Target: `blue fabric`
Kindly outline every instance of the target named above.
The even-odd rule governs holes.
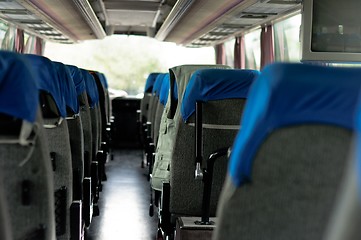
[[[37,75],[32,69],[29,62],[21,55],[12,52],[0,51],[0,112],[29,122],[34,123],[39,105],[39,93],[36,82]]]
[[[177,83],[178,82],[174,81],[173,92],[173,96],[175,100],[178,100],[178,88]]]
[[[98,72],[97,73],[102,84],[105,89],[108,89],[108,84],[106,76],[102,73]]]
[[[160,100],[161,104],[165,106],[167,102],[169,93],[170,85],[170,76],[168,72],[164,77],[162,82],[162,86],[160,92]]]
[[[204,69],[202,70],[198,70],[192,74],[192,76],[185,90],[181,107],[181,112],[183,120],[186,122],[191,115],[195,112],[196,101],[206,102],[214,100],[243,98],[247,98],[249,89],[254,79],[259,76],[259,71],[253,70],[212,69]]]
[[[82,69],[80,69],[83,75],[84,81],[85,81],[87,96],[88,94],[88,99],[90,107],[95,107],[99,102],[99,95],[95,80],[91,74],[86,70]]]
[[[267,66],[252,86],[248,98],[241,122],[242,129],[238,134],[234,143],[230,159],[229,171],[233,183],[238,186],[251,179],[251,175],[253,160],[257,150],[268,134],[278,128],[292,125],[312,123],[318,123],[334,125],[344,127],[348,129],[353,129],[353,116],[356,105],[361,84],[361,69],[353,68],[336,68],[298,64],[284,64],[278,63]]]
[[[355,119],[356,139],[355,137],[356,142],[355,147],[356,167],[358,184],[359,188],[359,193],[361,193],[361,91],[359,95],[359,100],[358,105],[356,110]]]
[[[80,109],[79,108],[79,104],[77,96],[76,88],[70,72],[68,68],[62,63],[58,62],[53,62],[54,65],[57,72],[58,80],[59,82],[60,80],[61,91],[63,94],[67,107],[71,109],[74,114],[78,114]]]
[[[146,81],[145,88],[144,92],[147,93],[151,93],[153,89],[153,86],[155,82],[157,77],[160,73],[150,73]]]
[[[74,82],[76,90],[78,96],[83,94],[86,90],[85,82],[84,79],[83,75],[81,71],[78,67],[71,65],[66,65],[66,66],[69,70],[71,74],[73,82]]]
[[[50,94],[53,98],[57,107],[61,117],[66,117],[66,105],[65,100],[63,96],[61,84],[57,79],[57,73],[52,61],[47,58],[42,56],[29,54],[23,55],[28,59],[33,69],[37,74],[37,85],[39,90],[42,90]]]
[[[163,79],[164,78],[166,74],[162,73],[157,75],[156,80],[154,84],[152,92],[155,96],[159,97],[162,85]]]

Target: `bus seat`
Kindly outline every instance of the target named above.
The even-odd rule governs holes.
[[[50,153],[50,158],[53,165],[55,205],[56,233],[58,239],[69,239],[71,236],[71,211],[72,205],[82,205],[77,201],[73,201],[73,180],[72,161],[70,141],[67,121],[65,120],[67,115],[65,98],[62,91],[64,88],[64,83],[58,79],[55,67],[49,59],[41,56],[28,54],[30,55],[25,55],[32,65],[32,67],[37,73],[37,83],[40,94],[40,99],[41,107],[44,123],[45,132]]]
[[[171,192],[170,199],[170,212],[179,215],[201,216],[202,212],[202,205],[207,203],[202,204],[203,186],[202,181],[195,181],[195,165],[196,153],[195,134],[196,116],[195,112],[197,103],[202,105],[201,115],[202,133],[198,140],[201,145],[200,153],[198,157],[202,157],[200,166],[206,166],[208,172],[213,171],[208,165],[211,154],[216,153],[223,148],[230,148],[240,127],[239,124],[249,89],[253,81],[259,75],[259,71],[250,70],[211,69],[197,70],[192,76],[183,94],[183,100],[181,104],[181,119],[177,119],[178,123],[171,160],[170,177]],[[211,198],[209,204],[209,214],[215,216],[218,200],[226,173],[227,163],[227,153],[216,160],[214,167],[212,190]]]
[[[103,75],[102,75],[98,72],[93,71],[89,71],[92,75],[96,83],[96,85],[99,97],[99,103],[100,117],[101,121],[100,128],[101,141],[100,148],[103,151],[101,155],[99,155],[99,176],[102,181],[106,180],[105,164],[107,160],[109,151],[109,141],[107,132],[108,122],[107,110],[109,101],[106,99],[110,96],[107,94],[107,90],[103,82]]]
[[[71,73],[75,86],[80,106],[80,117],[82,124],[83,129],[84,147],[84,168],[83,201],[83,217],[85,221],[86,226],[89,227],[92,217],[92,191],[91,187],[92,177],[91,169],[92,165],[92,131],[90,111],[88,99],[87,95],[86,90],[85,82],[81,71],[77,66],[68,65],[67,66]]]
[[[3,180],[4,179],[0,178],[0,239],[7,240],[12,240],[12,232],[10,220],[9,215],[9,211],[7,202],[5,198],[4,191],[3,192],[4,188]],[[3,175],[0,168],[0,176],[4,176]]]
[[[161,192],[163,188],[163,185],[169,183],[170,172],[172,167],[170,162],[172,161],[172,155],[174,150],[177,128],[180,123],[181,115],[180,108],[183,98],[183,94],[191,76],[196,70],[208,68],[229,68],[228,66],[220,65],[183,65],[172,68],[169,70],[170,78],[170,94],[164,111],[161,120],[160,128],[157,147],[155,154],[154,165],[152,171],[151,187],[155,190],[156,196]],[[162,217],[164,225],[162,228],[166,235],[170,235],[172,231],[172,227],[168,224],[171,220],[164,220],[168,218],[168,212],[162,210]],[[164,194],[163,190],[162,196],[162,201],[169,203],[169,200],[165,200],[169,194]],[[160,207],[165,209],[168,207],[163,205]],[[174,92],[175,88],[177,91],[176,95]],[[156,197],[156,205],[158,200]]]
[[[37,73],[33,71],[29,62],[23,56],[13,53],[0,51],[0,151],[1,155],[0,160],[1,178],[2,182],[0,198],[4,198],[7,203],[8,217],[6,220],[10,223],[12,239],[46,239],[55,240],[54,193],[53,178],[49,156],[49,151],[46,143],[39,106],[39,94],[36,81]]]
[[[63,63],[57,62],[53,62],[57,75],[62,87],[61,91],[65,99],[67,112],[66,121],[67,121],[69,137],[71,149],[73,180],[73,201],[78,201],[78,205],[76,208],[73,204],[71,215],[77,216],[70,220],[73,221],[72,232],[76,236],[76,239],[80,239],[83,234],[82,212],[83,198],[84,165],[84,142],[82,122],[81,120],[79,103],[75,85],[69,70]]]
[[[328,240],[349,240],[358,239],[361,235],[361,231],[359,227],[361,223],[361,192],[360,188],[361,170],[361,127],[361,105],[360,99],[355,112],[356,117],[355,126],[355,132],[350,154],[344,176],[340,181],[341,183],[331,216],[328,223],[323,239]]]
[[[147,121],[151,123],[150,134],[149,136],[151,137],[153,144],[154,142],[154,133],[155,117],[158,105],[159,99],[159,95],[162,85],[163,79],[165,76],[165,74],[163,73],[158,75],[153,87],[152,93],[152,97],[150,101],[150,107],[148,117],[149,120]]]
[[[159,97],[157,109],[155,114],[154,123],[154,140],[155,146],[156,148],[158,140],[160,124],[162,115],[168,98],[169,92],[169,73],[167,73],[164,77],[162,82],[162,86],[159,93]]]
[[[312,240],[322,239],[340,183],[346,168],[353,127],[353,115],[356,105],[361,84],[361,69],[351,68],[335,68],[301,64],[288,64],[276,63],[266,67],[251,88],[241,123],[242,129],[238,134],[232,149],[228,173],[219,202],[217,213],[218,220],[213,239],[288,239],[292,238]]]
[[[98,211],[97,203],[99,198],[99,194],[100,188],[101,183],[99,177],[99,170],[98,153],[100,149],[100,126],[99,121],[100,123],[99,115],[100,117],[99,102],[99,96],[94,78],[87,70],[80,69],[82,73],[84,80],[86,88],[87,95],[89,103],[89,107],[91,119],[92,139],[92,151],[91,155],[92,163],[92,182],[93,204],[94,210]],[[99,214],[94,214],[97,215]]]
[[[169,164],[173,147],[173,142],[175,138],[175,127],[179,123],[175,121],[175,115],[180,116],[180,111],[177,106],[181,104],[182,100],[182,95],[191,76],[196,70],[208,68],[229,68],[228,66],[218,65],[183,65],[174,67],[169,70],[170,78],[170,94],[164,110],[161,119],[158,141],[155,156],[155,161],[152,173],[152,180],[151,184],[153,189],[157,191],[162,191],[162,182],[169,182]]]
[[[140,108],[141,113],[140,116],[140,120],[141,124],[145,124],[147,122],[147,118],[149,109],[149,103],[151,96],[154,84],[158,74],[161,74],[159,73],[153,72],[155,73],[150,73],[146,81],[144,92],[144,95],[141,101],[141,110]]]

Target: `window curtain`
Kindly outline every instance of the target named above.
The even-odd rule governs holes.
[[[20,29],[16,29],[15,44],[15,52],[20,53],[24,53],[24,30]]]
[[[240,37],[236,37],[236,39],[234,49],[234,68],[243,69],[245,68],[245,50],[244,37],[242,36],[238,36]]]
[[[274,53],[273,34],[273,27],[272,25],[268,25],[270,26],[263,27],[261,33],[261,69],[268,64],[273,62],[274,60]]]
[[[34,54],[41,55],[43,55],[44,51],[45,44],[44,40],[38,37],[36,37],[35,40],[35,50]]]
[[[25,49],[25,53],[27,53],[39,55],[43,55],[44,47],[44,42],[41,38],[33,36],[29,36],[29,37],[26,43]]]
[[[219,44],[215,46],[216,63],[217,64],[226,64],[226,57],[225,48],[224,44]]]
[[[4,50],[11,51],[15,51],[15,44],[16,28],[10,25],[6,32],[2,42],[1,49]]]

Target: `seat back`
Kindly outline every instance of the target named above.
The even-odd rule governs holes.
[[[96,84],[94,79],[90,73],[86,70],[82,69],[81,70],[84,80],[86,88],[87,95],[89,103],[91,120],[92,132],[92,151],[91,155],[92,161],[96,161],[96,156],[99,149],[100,144],[99,127],[99,96],[97,90]]]
[[[196,102],[202,103],[202,151],[204,159],[203,166],[207,166],[206,161],[212,153],[217,151],[222,148],[231,146],[236,135],[239,129],[239,124],[249,89],[254,79],[259,75],[259,71],[249,70],[209,69],[197,70],[192,76],[183,94],[183,99],[180,108],[180,115],[174,120],[178,122],[176,132],[171,160],[170,183],[171,187],[170,202],[170,212],[177,215],[181,215],[200,216],[202,212],[202,207],[203,185],[202,181],[196,181],[194,175],[196,154],[195,147],[195,114]],[[224,179],[226,175],[227,161],[227,157],[225,156],[216,160],[214,168],[211,200],[210,201],[210,214],[214,216]]]
[[[39,93],[36,84],[37,73],[32,70],[29,62],[22,56],[8,52],[0,52],[0,151],[1,155],[0,159],[1,179],[4,184],[0,187],[2,192],[0,195],[7,202],[8,218],[5,220],[10,223],[12,239],[50,239],[55,240],[54,193],[53,179],[48,147],[46,142],[42,125],[42,120],[39,108]]]
[[[64,83],[58,79],[55,67],[51,61],[44,57],[36,55],[25,55],[31,62],[34,71],[38,72],[37,79],[37,83],[40,94],[40,101],[48,147],[50,152],[50,156],[53,166],[55,205],[56,234],[58,239],[69,239],[71,234],[70,229],[70,208],[73,198],[73,182],[72,159],[69,133],[67,121],[65,120],[67,115],[65,99],[63,93]]]
[[[175,137],[175,130],[178,124],[177,118],[180,117],[180,107],[178,108],[182,103],[183,93],[187,85],[192,74],[198,69],[211,68],[229,68],[228,66],[218,65],[183,65],[172,68],[169,70],[170,78],[170,94],[164,110],[161,119],[158,141],[156,150],[155,159],[152,175],[152,188],[155,190],[162,191],[162,182],[169,182],[170,167],[170,163]]]
[[[166,74],[163,79],[162,84],[162,86],[159,93],[159,97],[157,109],[155,114],[154,123],[154,134],[153,132],[154,138],[154,143],[157,145],[159,133],[160,126],[162,114],[163,114],[164,108],[168,99],[169,91],[169,74]]]
[[[12,237],[11,226],[8,209],[8,205],[4,194],[4,187],[3,180],[4,179],[0,178],[0,239],[8,240],[12,240],[13,239]],[[2,174],[1,172],[1,176],[3,176]]]
[[[297,239],[322,239],[342,179],[345,173],[353,126],[353,113],[356,105],[360,84],[361,69],[334,68],[297,64],[274,64],[265,68],[251,89],[241,123],[242,129],[238,134],[232,149],[229,168],[229,175],[223,188],[217,213],[219,217],[214,239],[281,239],[289,239],[297,236]]]
[[[83,75],[79,68],[71,65],[67,65],[68,69],[69,69],[72,76],[72,80],[74,81],[75,86],[78,97],[78,101],[80,106],[80,115],[81,123],[83,131],[84,147],[84,177],[91,177],[91,170],[92,138],[92,134],[91,119],[88,99],[86,91],[85,81],[84,80]]]
[[[157,128],[156,125],[156,114],[158,110],[160,103],[160,94],[162,87],[164,77],[165,79],[166,74],[162,73],[163,74],[159,74],[154,85],[153,90],[153,91],[152,109],[150,117],[151,127],[151,136],[153,140],[154,143],[155,141],[155,129]]]
[[[84,177],[84,142],[82,122],[81,120],[79,103],[75,85],[70,72],[68,68],[64,64],[57,62],[53,62],[57,72],[58,80],[62,82],[63,89],[61,91],[63,92],[67,108],[67,115],[66,119],[68,127],[69,137],[71,149],[72,162],[73,176],[73,200],[82,200],[82,184]]]
[[[148,112],[150,110],[150,106],[149,106],[152,94],[153,87],[156,79],[159,73],[150,73],[146,81],[144,92],[144,96],[142,100],[141,101],[141,109],[140,122],[144,124],[145,123],[147,122]]]

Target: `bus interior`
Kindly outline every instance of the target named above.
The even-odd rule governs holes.
[[[361,52],[361,1],[355,0],[145,0],[0,0],[0,240],[109,240],[122,239],[149,240],[265,240],[356,240],[361,238]]]

